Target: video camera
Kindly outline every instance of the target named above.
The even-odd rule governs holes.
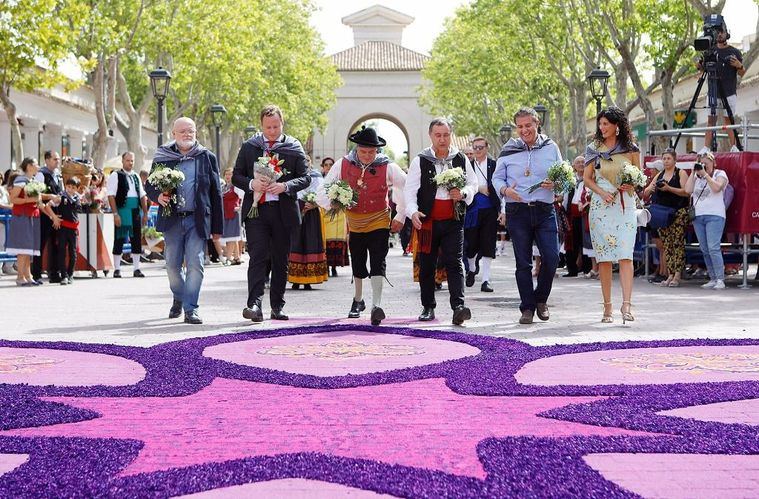
[[[720,32],[728,33],[727,27],[724,20],[723,16],[718,14],[704,15],[703,35],[695,39],[693,44],[695,49],[700,52],[706,52],[711,51],[717,46],[717,34]]]

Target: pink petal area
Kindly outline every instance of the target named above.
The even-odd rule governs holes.
[[[14,470],[29,460],[29,455],[23,454],[0,454],[0,477],[5,474]]]
[[[286,497],[290,499],[338,499],[342,498],[361,499],[369,499],[390,498],[394,496],[356,489],[339,484],[303,479],[282,479],[263,482],[253,483],[218,489],[182,496],[185,499],[217,499],[248,498],[258,497],[263,498]]]
[[[585,462],[592,468],[601,473],[604,478],[632,492],[647,498],[666,498],[670,499],[701,498],[727,499],[742,498],[756,498],[759,487],[759,456],[755,455],[658,454],[592,454],[584,457]]]
[[[702,421],[710,421],[731,424],[759,425],[759,399],[749,399],[745,400],[717,403],[674,409],[657,413],[661,415],[695,419]]]
[[[27,384],[37,386],[55,385],[60,386],[92,386],[96,385],[119,386],[134,384],[144,379],[147,371],[137,362],[117,356],[96,353],[51,349],[22,348],[0,347],[0,383],[17,384]]]
[[[121,474],[126,475],[250,457],[307,452],[377,461],[482,478],[486,476],[476,450],[477,444],[488,437],[529,436],[557,438],[575,436],[655,436],[648,433],[562,421],[538,416],[541,412],[571,404],[593,402],[603,397],[511,397],[459,395],[449,389],[441,378],[400,383],[326,390],[295,387],[217,378],[198,393],[182,397],[111,398],[105,397],[47,397],[43,399],[95,411],[103,416],[87,421],[5,431],[0,435],[131,439],[145,442],[138,456]]]
[[[437,363],[476,355],[480,353],[479,349],[463,343],[418,337],[360,331],[337,331],[331,332],[255,339],[212,346],[203,351],[204,356],[237,364],[324,377],[388,371]]]
[[[562,355],[544,358],[529,363],[522,367],[516,376],[517,381],[523,384],[546,386],[559,385],[664,384],[735,381],[759,381],[759,345],[743,346],[699,346],[608,350]]]

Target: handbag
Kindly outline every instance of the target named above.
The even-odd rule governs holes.
[[[636,194],[635,198],[636,200],[636,207],[635,214],[638,227],[643,227],[647,226],[651,219],[651,213],[645,207],[641,201],[640,197]]]
[[[678,208],[667,207],[660,204],[653,204],[648,207],[651,217],[649,223],[649,227],[653,229],[660,229],[668,227],[674,220]]]

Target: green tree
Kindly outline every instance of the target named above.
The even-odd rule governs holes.
[[[70,31],[72,24],[75,28],[80,24],[83,17],[82,5],[75,0],[4,0],[0,5],[0,101],[5,111],[11,127],[13,152],[16,161],[20,162],[24,155],[20,129],[17,122],[16,108],[12,98],[11,89],[24,92],[28,92],[41,88],[48,88],[64,80],[58,69],[60,64],[70,52],[74,38]],[[65,19],[61,14],[64,10],[68,13]]]

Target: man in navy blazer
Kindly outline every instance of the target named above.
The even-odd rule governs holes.
[[[165,258],[170,287],[173,295],[173,302],[168,318],[178,318],[184,309],[184,322],[192,324],[203,324],[197,312],[199,294],[203,279],[206,241],[211,237],[216,241],[222,234],[223,218],[219,168],[216,156],[197,142],[196,135],[196,124],[189,118],[183,117],[176,120],[172,129],[173,141],[158,148],[151,169],[161,165],[179,170],[185,175],[185,179],[177,189],[176,197],[160,191],[148,181],[145,186],[147,197],[161,206],[155,228],[163,233],[165,242]],[[166,206],[170,206],[170,215],[166,215]]]

